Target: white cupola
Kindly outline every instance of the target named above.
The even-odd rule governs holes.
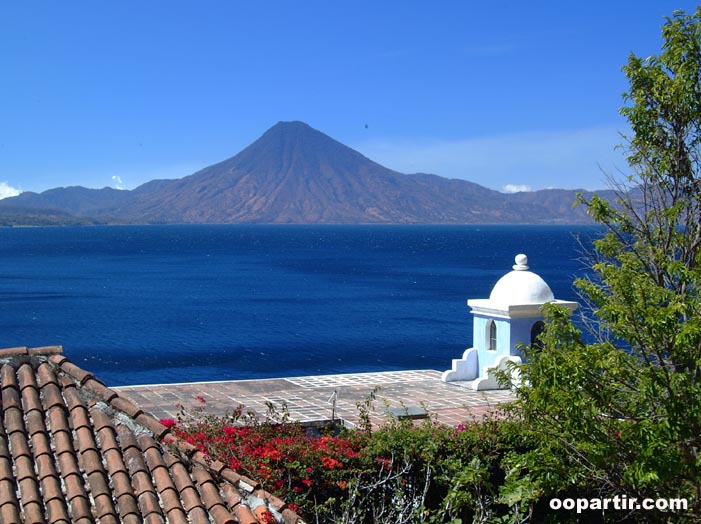
[[[537,304],[541,305],[545,303],[555,301],[554,296],[550,288],[544,280],[536,274],[529,271],[528,260],[526,255],[520,254],[515,257],[516,264],[512,266],[513,270],[499,279],[491,291],[489,299],[492,302],[505,305],[505,306],[519,304]]]
[[[462,358],[453,360],[452,369],[444,372],[442,378],[443,382],[461,382],[472,381],[472,387],[477,390],[496,389],[501,388],[494,375],[496,370],[504,368],[508,361],[521,363],[524,358],[519,346],[533,344],[544,328],[542,306],[547,303],[553,303],[567,308],[572,311],[579,306],[576,302],[557,300],[548,284],[538,275],[529,270],[527,255],[520,254],[515,257],[514,269],[500,278],[494,286],[488,299],[469,299],[467,303],[473,316],[473,345],[464,352]]]

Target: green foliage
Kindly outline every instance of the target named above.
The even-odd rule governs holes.
[[[677,11],[663,26],[663,53],[643,60],[632,55],[624,69],[631,85],[621,112],[629,121],[633,135],[626,142],[631,173],[624,184],[618,183],[619,199],[613,204],[596,197],[584,203],[595,220],[609,227],[607,235],[595,242],[592,265],[595,276],[575,282],[591,310],[592,332],[586,340],[565,311],[549,306],[542,348],[529,350],[529,363],[520,370],[524,379],[516,412],[537,444],[534,450],[511,460],[514,467],[506,482],[531,487],[534,503],[541,492],[549,497],[570,492],[579,497],[626,495],[641,497],[685,497],[694,508],[674,519],[701,520],[701,176],[699,160],[701,141],[701,8],[692,16]],[[638,522],[667,522],[671,515],[639,511],[610,517]]]

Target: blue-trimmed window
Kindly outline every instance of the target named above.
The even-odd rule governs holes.
[[[489,319],[487,327],[488,337],[487,341],[488,343],[487,348],[493,351],[497,349],[497,329],[496,322]]]

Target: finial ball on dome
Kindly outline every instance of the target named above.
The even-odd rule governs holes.
[[[528,262],[528,257],[524,254],[519,254],[515,256],[515,261],[516,265],[512,266],[514,270],[527,270],[529,269]]]

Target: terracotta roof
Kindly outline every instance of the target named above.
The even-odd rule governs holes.
[[[174,436],[157,419],[111,389],[63,356],[61,347],[21,348],[0,349],[0,522],[4,524],[68,524],[129,524],[133,523],[254,524],[266,521],[265,512],[270,511],[277,521],[292,524],[302,523],[301,519],[279,499],[261,489],[258,483],[211,459],[186,442]]]

